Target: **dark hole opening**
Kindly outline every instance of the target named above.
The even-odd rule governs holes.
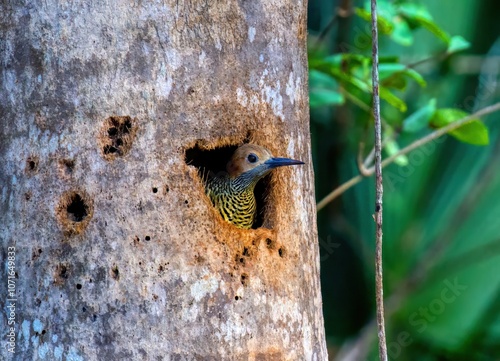
[[[117,266],[114,266],[112,269],[112,276],[116,281],[119,277],[119,270]]]
[[[104,153],[107,154],[111,153],[115,153],[117,152],[117,148],[114,147],[109,145],[106,145],[104,148]]]
[[[196,167],[198,170],[199,175],[203,182],[219,174],[226,172],[226,166],[234,152],[238,147],[237,145],[220,147],[210,150],[203,149],[196,145],[194,147],[186,150],[185,158],[186,164]],[[267,175],[257,183],[254,191],[257,207],[256,219],[252,227],[254,229],[261,227],[263,225],[266,202],[266,196],[268,193],[271,175]]]
[[[130,119],[131,118],[127,118],[123,123],[120,130],[124,133],[126,134],[129,133],[129,132],[132,127],[132,123]]]
[[[75,167],[75,161],[71,159],[63,159],[62,162],[66,168],[67,172],[72,172],[74,167]]]
[[[286,252],[284,248],[280,247],[278,250],[278,252],[279,256],[283,258],[285,256]]]
[[[128,117],[110,117],[109,120],[107,132],[111,144],[104,146],[103,150],[104,154],[111,154],[116,153],[120,156],[124,155],[127,150],[123,148],[126,146],[126,139],[124,140],[123,138],[129,135],[132,129],[132,118]]]
[[[248,276],[246,274],[242,274],[241,277],[241,284],[244,285],[246,284]]]
[[[68,268],[64,265],[60,265],[59,271],[59,275],[60,277],[65,279],[68,278],[67,269]]]
[[[34,172],[35,171],[38,169],[38,161],[37,157],[29,157],[26,161],[26,166],[28,171]]]
[[[77,222],[81,222],[88,214],[87,212],[87,208],[83,200],[80,195],[76,194],[72,196],[71,203],[69,204],[67,208],[68,216],[69,217],[71,221]]]
[[[76,287],[79,291],[82,287],[82,285],[78,283],[77,285],[76,283]]]
[[[153,187],[152,190],[153,193],[157,193],[158,191],[157,187]]]

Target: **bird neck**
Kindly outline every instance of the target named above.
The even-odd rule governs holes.
[[[232,178],[229,178],[230,181],[233,188],[238,191],[253,191],[255,187],[255,186],[260,179],[260,177],[254,177],[256,176],[250,173],[252,172],[245,172],[236,177]]]

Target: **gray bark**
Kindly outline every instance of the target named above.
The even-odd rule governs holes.
[[[269,1],[139,1],[83,2],[48,1],[4,2],[1,7],[0,166],[0,211],[2,256],[1,302],[2,357],[18,360],[327,360],[319,279],[319,257],[308,114],[306,39],[306,3],[288,0]],[[222,220],[206,198],[197,169],[185,163],[185,151],[196,145],[205,149],[240,144],[245,140],[268,147],[275,155],[304,160],[305,166],[273,171],[263,223],[269,229],[240,230]],[[15,355],[9,352],[10,307],[15,304]],[[9,290],[8,275],[14,269],[15,276]]]

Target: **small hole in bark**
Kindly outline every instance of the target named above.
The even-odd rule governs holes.
[[[116,265],[112,267],[111,271],[111,275],[113,279],[118,280],[119,280],[119,270],[117,266]]]
[[[86,227],[93,214],[93,203],[86,193],[83,191],[69,191],[62,195],[56,210],[56,214],[65,231],[69,234],[77,234],[84,230]]]
[[[86,307],[82,307],[82,311],[85,312],[86,312],[87,308],[86,310]]]
[[[78,283],[77,285],[76,283],[76,287],[79,291],[82,287],[82,285]]]
[[[71,202],[67,207],[68,218],[72,221],[76,222],[80,222],[88,215],[85,204],[82,198],[79,194],[74,194],[71,200]]]
[[[60,173],[63,177],[67,177],[71,176],[74,170],[75,166],[75,161],[72,159],[61,159],[60,158],[58,167]]]
[[[284,258],[286,255],[286,251],[284,247],[280,247],[278,250],[278,253],[281,258]]]
[[[168,193],[170,190],[169,186],[167,184],[165,187],[165,193]]]
[[[68,278],[68,267],[65,266],[67,265],[61,264],[56,268],[58,269],[58,273],[59,277],[64,278]]]
[[[271,239],[267,238],[266,241],[266,247],[269,249],[274,249],[276,245],[275,243],[276,242]]]
[[[72,173],[74,168],[75,168],[75,161],[72,159],[61,159],[59,162],[59,164],[63,167],[65,172],[69,174],[71,174]]]
[[[35,306],[39,307],[41,304],[41,300],[38,298],[36,298],[35,301]]]
[[[235,296],[235,300],[239,300],[241,298],[239,296]]]
[[[244,273],[244,274],[241,275],[241,283],[242,285],[246,285],[248,281],[248,275]]]
[[[247,247],[244,247],[244,249],[242,255],[247,257],[251,256],[250,255],[249,251]]]
[[[34,173],[38,171],[39,159],[37,156],[31,156],[27,158],[26,163],[26,172],[29,173]]]
[[[145,241],[150,241],[151,237],[150,239],[150,236],[145,236]]]
[[[68,278],[69,274],[68,266],[65,264],[60,264],[55,267],[54,277],[55,283],[60,285],[61,284]]]
[[[30,192],[26,192],[25,194],[25,198],[28,202],[31,198],[32,196],[32,193]]]
[[[117,148],[114,147],[109,145],[106,145],[103,150],[106,155],[115,153],[117,152]]]
[[[153,187],[152,190],[153,193],[157,193],[158,192],[158,188],[157,187]]]
[[[131,148],[137,129],[137,125],[136,127],[137,120],[133,119],[129,116],[111,116],[105,120],[102,127],[102,131],[98,139],[103,153],[103,157],[107,160],[112,160],[116,158],[116,156],[125,156]]]

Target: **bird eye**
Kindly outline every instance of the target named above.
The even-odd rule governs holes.
[[[252,153],[247,156],[247,160],[251,163],[253,163],[257,162],[258,158],[255,154]]]

